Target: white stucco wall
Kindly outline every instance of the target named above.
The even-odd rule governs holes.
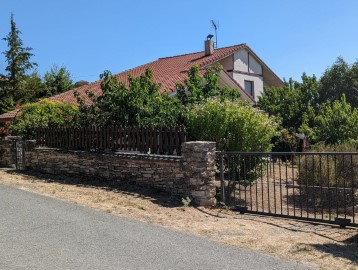
[[[234,54],[234,70],[243,72],[252,73],[260,75],[262,75],[262,67],[256,60],[252,55],[250,55],[248,51],[244,49],[242,49]]]
[[[250,73],[254,73],[257,74],[262,75],[262,66],[257,62],[255,58],[253,58],[253,56],[249,54],[249,71]]]
[[[248,51],[247,51],[244,49],[242,49],[234,54],[234,70],[238,71],[247,72],[249,71],[248,65],[249,61],[248,55]]]
[[[235,80],[244,88],[244,80],[253,81],[254,85],[254,97],[255,101],[258,101],[258,97],[261,96],[261,95],[263,91],[263,78],[258,76],[254,76],[243,74],[238,73],[234,73],[233,76],[234,80]]]
[[[248,51],[243,49],[234,54],[234,67],[233,78],[244,88],[245,84],[244,83],[245,80],[252,81],[254,82],[254,94],[253,98],[254,98],[256,102],[263,91],[263,86],[262,67],[256,60],[252,55],[250,55]]]

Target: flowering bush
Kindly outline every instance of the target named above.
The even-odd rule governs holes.
[[[29,139],[34,138],[36,129],[43,127],[59,127],[74,126],[77,122],[77,118],[78,110],[75,106],[45,99],[39,102],[26,104],[22,107],[20,112],[14,120],[9,127],[11,134],[23,136],[25,138]]]

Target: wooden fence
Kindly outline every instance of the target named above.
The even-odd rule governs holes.
[[[75,128],[41,128],[36,130],[36,137],[37,145],[44,147],[65,149],[72,150],[101,151],[136,151],[142,153],[160,154],[169,155],[181,155],[181,144],[186,141],[187,136],[185,132],[179,129],[170,129],[166,128],[158,129],[153,129],[133,127],[134,128],[108,127],[93,127]]]

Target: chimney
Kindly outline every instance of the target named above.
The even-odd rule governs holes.
[[[208,35],[207,38],[207,40],[205,40],[205,56],[208,56],[213,54],[214,50],[214,41],[210,39],[214,36],[212,35]]]

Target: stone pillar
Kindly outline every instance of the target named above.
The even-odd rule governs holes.
[[[15,168],[16,160],[16,138],[9,137],[5,137],[7,138],[0,140],[0,166]]]
[[[216,156],[215,152],[216,148],[216,142],[194,141],[192,142],[187,142],[182,144],[183,171],[186,182],[187,180],[189,196],[192,197],[194,203],[200,206],[213,206],[217,203],[215,198],[216,192],[215,182],[216,167],[215,160]]]

